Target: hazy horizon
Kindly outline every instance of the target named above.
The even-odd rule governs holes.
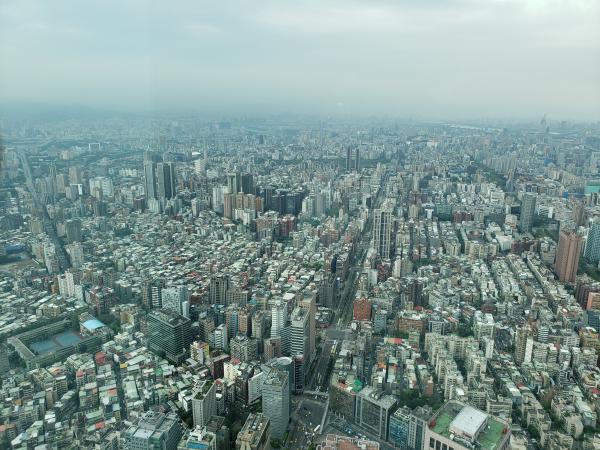
[[[236,1],[216,4],[209,2],[154,3],[149,1],[113,2],[77,2],[72,0],[52,2],[7,0],[0,5],[0,102],[6,104],[76,105],[124,112],[197,111],[209,114],[246,114],[279,113],[351,115],[385,115],[434,119],[515,118],[537,118],[545,114],[556,120],[600,120],[600,1],[435,0],[424,4],[406,1],[252,2]]]

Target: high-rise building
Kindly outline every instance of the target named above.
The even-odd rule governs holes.
[[[358,145],[353,149],[350,145],[346,149],[346,171],[349,172],[352,170],[359,172],[360,168],[360,153]]]
[[[351,160],[352,150],[350,146],[349,145],[346,149],[346,171],[349,172],[351,168]]]
[[[309,364],[311,352],[310,347],[310,327],[309,312],[297,306],[292,312],[290,325],[288,329],[288,334],[289,346],[288,352],[289,356],[293,358],[294,362],[294,369],[293,390],[300,393],[304,388],[305,370]]]
[[[282,301],[278,301],[271,307],[271,337],[282,337],[283,332],[287,319],[287,305]]]
[[[310,350],[309,339],[309,316],[308,311],[296,306],[293,311],[290,318],[290,355],[303,355],[307,356]]]
[[[176,193],[176,188],[175,165],[169,162],[170,163],[160,163],[156,164],[156,194],[158,199],[170,199],[175,197]]]
[[[230,280],[228,275],[224,274],[219,274],[211,276],[209,288],[209,300],[210,304],[215,304],[226,305],[227,293],[229,289]]]
[[[152,161],[145,161],[144,164],[145,191],[146,195],[146,201],[158,198],[156,176],[156,164]]]
[[[600,221],[598,222],[592,222],[589,228],[584,251],[584,257],[589,261],[596,264],[600,261]]]
[[[533,225],[536,207],[536,196],[530,193],[526,193],[523,197],[521,208],[519,226],[519,230],[524,233],[530,233],[532,229]]]
[[[249,362],[257,359],[258,347],[256,339],[250,338],[244,335],[236,335],[230,342],[230,353],[232,358],[236,358],[243,362]]]
[[[316,330],[316,301],[317,291],[304,290],[302,299],[298,302],[298,306],[307,312],[308,318],[308,345],[307,352],[304,356],[309,366],[315,352]]]
[[[137,450],[142,449],[153,450],[176,449],[183,433],[183,429],[177,414],[172,412],[167,414],[154,411],[147,411],[136,422],[125,430],[123,434],[124,448],[127,450]]]
[[[261,340],[265,338],[265,329],[266,315],[269,312],[260,310],[254,312],[251,317],[251,336],[256,339]]]
[[[281,337],[275,337],[271,338],[264,339],[264,357],[267,361],[274,358],[280,357],[282,354],[282,346]]]
[[[168,360],[178,364],[184,361],[188,353],[192,338],[191,323],[190,319],[184,317],[172,311],[164,309],[158,309],[150,312],[147,317],[148,325],[148,344],[150,349],[165,356]]]
[[[189,318],[189,293],[187,287],[183,285],[175,286],[162,289],[161,295],[162,297],[162,306],[164,309],[168,309],[176,313]]]
[[[526,325],[522,325],[516,329],[515,342],[515,361],[518,365],[531,362],[532,358],[533,346],[533,340],[532,333],[530,327]]]
[[[290,417],[290,404],[289,377],[287,373],[273,367],[266,376],[262,390],[262,411],[264,415],[268,417],[271,424],[271,437],[282,440],[287,430]]]
[[[238,435],[236,441],[236,450],[269,450],[271,436],[269,419],[266,415],[259,413],[255,414],[251,412]]]
[[[162,307],[162,292],[165,286],[164,280],[160,279],[149,279],[144,282],[142,293],[142,302],[143,306],[147,309],[156,309]]]
[[[193,422],[195,427],[201,426],[199,427],[205,426],[216,413],[216,386],[213,380],[202,380],[193,388],[192,403]]]
[[[82,231],[81,220],[77,219],[66,220],[65,226],[66,236],[68,243],[78,242],[82,240]]]
[[[408,450],[408,442],[410,422],[411,412],[405,405],[395,411],[390,418],[389,423],[389,441],[394,444],[395,448],[403,450]]]
[[[385,259],[389,259],[391,256],[391,241],[393,229],[393,206],[391,201],[386,200],[382,206],[383,207],[374,210],[373,239],[374,247],[378,255]]]
[[[241,175],[241,192],[242,192],[246,194],[255,194],[254,179],[253,175],[249,173],[246,173]]]
[[[555,272],[560,282],[574,282],[576,277],[581,252],[583,245],[583,239],[581,235],[575,231],[561,230],[559,234],[559,240],[555,263]]]
[[[213,346],[216,348],[222,349],[224,350],[228,348],[228,330],[226,324],[222,323],[214,329],[213,336]]]
[[[226,175],[227,179],[227,186],[229,189],[229,193],[234,194],[240,192],[242,187],[241,182],[240,174],[236,172],[232,173],[229,173]]]
[[[395,397],[385,394],[381,391],[368,386],[362,389],[358,394],[356,400],[355,420],[357,424],[382,439],[387,439],[388,433],[389,418],[396,403]]]

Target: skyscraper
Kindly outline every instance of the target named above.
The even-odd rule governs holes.
[[[234,194],[235,194],[241,191],[242,186],[241,185],[241,181],[240,174],[236,172],[232,172],[234,173],[229,173],[226,175],[227,179],[227,186],[229,189],[229,193]]]
[[[519,227],[520,231],[524,233],[530,233],[533,225],[534,218],[536,207],[536,196],[530,193],[526,193],[523,197],[520,216]]]
[[[391,200],[387,199],[384,203],[381,208],[375,209],[374,214],[373,237],[374,247],[377,252],[382,258],[387,259],[391,258],[391,240],[393,228],[393,206]]]
[[[156,171],[156,164],[152,161],[145,161],[144,164],[145,190],[146,196],[146,200],[155,199],[157,198]]]
[[[349,172],[351,167],[351,148],[349,145],[346,149],[346,171]]]
[[[170,199],[175,197],[176,191],[175,168],[174,163],[160,163],[156,164],[156,179],[157,199]]]
[[[351,146],[347,146],[346,151],[346,171],[349,172],[353,169],[358,173],[360,169],[360,151],[357,145],[353,150]]]
[[[147,317],[148,325],[148,344],[150,349],[160,354],[164,354],[167,359],[174,363],[179,364],[185,360],[192,340],[191,324],[190,320],[172,311],[165,309],[158,309],[150,312]]]
[[[288,373],[275,368],[269,371],[263,384],[262,397],[262,413],[269,418],[271,425],[271,436],[281,440],[286,433],[290,417],[290,403],[289,378]]]
[[[209,300],[211,304],[217,304],[226,305],[226,300],[227,292],[229,288],[229,279],[228,275],[222,274],[219,274],[211,276],[209,290]]]
[[[290,355],[302,355],[307,356],[310,349],[309,344],[309,316],[308,311],[296,306],[291,315],[290,332]]]
[[[271,337],[281,337],[286,323],[287,317],[287,305],[282,301],[278,301],[272,306],[271,313]]]
[[[316,329],[316,293],[306,289],[303,293],[303,298],[298,302],[298,306],[304,310],[305,310],[308,316],[308,344],[307,353],[304,355],[307,362],[310,363],[311,360],[315,351]]]
[[[555,263],[555,272],[561,282],[574,282],[576,277],[580,256],[583,245],[583,239],[581,235],[574,231],[564,230],[560,230],[559,239]]]
[[[600,261],[600,222],[592,222],[589,228],[586,242],[584,252],[584,257],[589,261],[596,264]]]

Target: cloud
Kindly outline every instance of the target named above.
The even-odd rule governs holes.
[[[191,1],[166,2],[144,1],[6,0],[0,4],[0,99],[76,103],[126,109],[197,108],[205,112],[268,111],[338,112],[342,102],[344,111],[359,114],[416,114],[435,117],[494,116],[537,116],[545,111],[555,117],[600,119],[600,6],[595,0],[433,0],[428,2],[372,0],[229,1],[225,2]]]

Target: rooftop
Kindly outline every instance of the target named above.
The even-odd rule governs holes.
[[[496,450],[501,443],[505,433],[506,424],[483,412],[469,406],[466,406],[460,403],[451,401],[445,404],[434,417],[435,421],[430,428],[436,433],[449,439],[451,435],[454,436],[459,428],[467,434],[475,428],[480,432],[475,437],[475,439],[483,450]],[[483,422],[487,419],[487,423]]]

